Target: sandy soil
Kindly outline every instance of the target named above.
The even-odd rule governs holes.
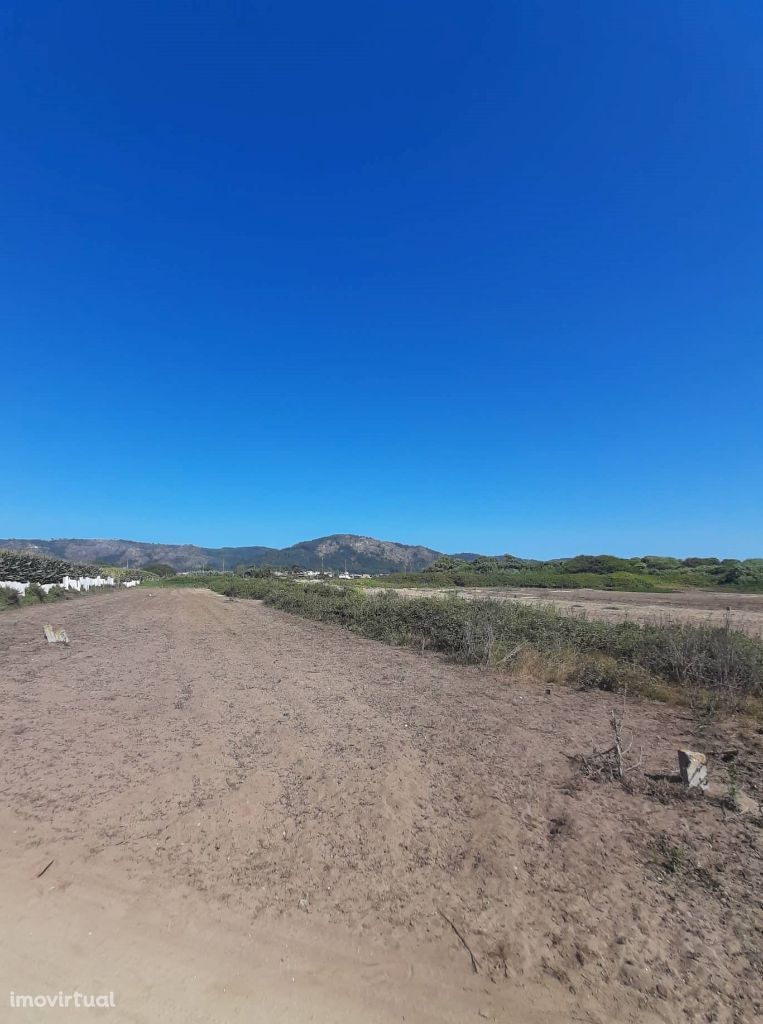
[[[400,588],[395,591],[406,597],[457,595],[470,599],[516,600],[527,603],[545,605],[552,604],[564,613],[582,615],[607,621],[634,621],[644,623],[658,623],[668,620],[702,624],[724,625],[729,612],[732,627],[756,636],[763,636],[763,594],[742,594],[692,590],[669,593],[606,592],[601,590],[583,589],[572,590],[529,588],[466,588],[447,589],[426,589]],[[372,591],[382,592],[382,588],[368,588]]]
[[[685,799],[671,781],[638,780],[633,789],[585,778],[567,755],[608,744],[607,696],[544,689],[377,644],[249,602],[232,602],[206,591],[138,590],[4,613],[0,619],[0,907],[0,1002],[8,1006],[6,993],[114,992],[117,1009],[87,1012],[124,1022],[452,1022],[490,1020],[517,1024],[739,1022],[761,1021],[761,834],[759,817],[729,811],[716,796]],[[738,750],[738,780],[758,800],[763,740],[758,726],[731,722],[698,739],[688,718],[659,705],[630,708],[628,719],[651,772],[672,771],[677,746]],[[47,620],[68,630],[72,644],[67,650],[45,644],[42,627]],[[49,1020],[70,1011],[16,1010],[10,1019]],[[444,915],[453,922],[476,957],[478,973]],[[722,761],[710,758],[716,780],[728,777]]]

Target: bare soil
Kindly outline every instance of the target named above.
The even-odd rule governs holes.
[[[642,623],[659,623],[671,621],[699,624],[723,625],[729,615],[732,628],[757,636],[763,636],[763,594],[745,594],[695,590],[664,593],[611,592],[591,589],[491,588],[467,587],[452,590],[437,588],[428,589],[402,588],[396,589],[397,593],[405,597],[438,596],[455,593],[467,599],[490,599],[520,602],[539,605],[552,605],[565,614],[580,615],[612,622],[631,621]]]
[[[741,815],[728,804],[730,784],[759,801],[763,738],[756,724],[731,720],[698,736],[686,714],[657,704],[633,704],[625,721],[653,779],[634,772],[632,788],[583,776],[573,755],[609,745],[609,696],[554,690],[381,645],[247,601],[231,601],[206,591],[136,590],[4,613],[0,618],[0,907],[0,984],[17,993],[114,992],[118,1009],[88,1011],[121,1022],[452,1022],[490,1020],[517,1024],[761,1022],[763,860],[759,811]],[[708,751],[716,795],[688,798],[670,777],[681,745]],[[49,621],[68,630],[70,648],[47,645],[42,626]],[[57,1012],[24,1010],[24,1020],[50,1020]]]

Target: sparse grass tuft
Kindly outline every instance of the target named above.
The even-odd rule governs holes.
[[[658,859],[657,862],[659,866],[669,874],[678,875],[683,871],[685,863],[685,852],[681,847],[673,843],[667,833],[662,832],[658,837],[655,843],[655,847]]]

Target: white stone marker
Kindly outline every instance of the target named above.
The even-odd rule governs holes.
[[[68,646],[69,642],[69,638],[66,632],[63,628],[55,629],[49,624],[45,624],[44,629],[45,635],[48,643],[62,643]]]
[[[707,759],[705,754],[681,749],[678,752],[679,770],[682,782],[686,787],[706,789],[708,785],[707,772]]]

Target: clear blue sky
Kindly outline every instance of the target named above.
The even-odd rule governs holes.
[[[548,556],[582,552],[762,555],[763,463],[763,8],[758,1],[441,2],[35,3],[15,1],[0,12],[0,328],[3,340],[0,536],[115,536],[169,542],[282,545],[331,532],[355,532],[442,548]]]

